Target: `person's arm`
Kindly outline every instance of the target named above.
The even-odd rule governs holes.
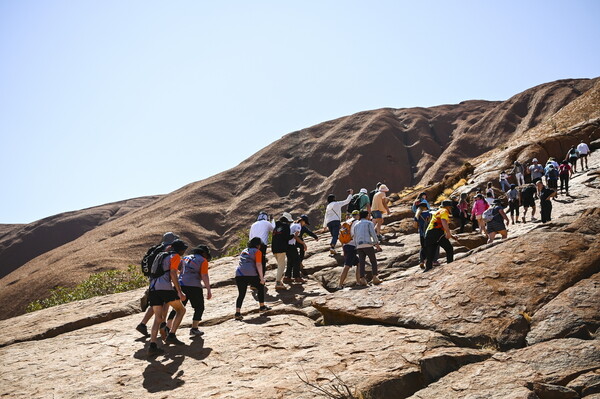
[[[178,279],[178,270],[181,259],[182,258],[178,255],[171,257],[170,269],[170,273],[171,281],[179,297],[182,301],[186,299],[186,297],[181,290]]]
[[[387,196],[382,199],[382,203],[388,215],[392,214],[391,213],[389,208],[387,204],[388,204],[389,200]]]
[[[503,218],[506,223],[509,224],[509,219],[503,209],[500,209],[499,212],[500,214]]]
[[[303,229],[305,229],[305,233],[309,235],[311,237],[318,241],[318,237],[315,233],[305,226],[303,226]]]
[[[205,259],[200,268],[200,270],[201,278],[207,291],[206,296],[209,301],[212,297],[212,293],[211,290],[209,277],[208,272],[208,261]]]
[[[341,201],[337,201],[337,203],[341,206],[339,207],[346,205],[351,201],[353,194],[353,190],[351,189],[349,189],[348,192],[349,193],[347,198],[345,200]]]
[[[296,242],[302,245],[305,251],[307,250],[307,247],[303,240],[299,237],[299,231],[296,231],[294,234],[294,238]]]
[[[260,284],[265,285],[265,279],[263,274],[262,259],[262,252],[258,249],[255,254],[255,266],[260,280]]]

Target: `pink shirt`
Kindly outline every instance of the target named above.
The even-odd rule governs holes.
[[[486,201],[482,199],[479,199],[475,201],[475,202],[472,209],[472,214],[477,215],[475,216],[483,214],[484,211],[490,207]]]

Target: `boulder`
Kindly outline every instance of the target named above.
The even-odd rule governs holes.
[[[369,323],[428,329],[439,332],[464,345],[472,346],[490,344],[505,349],[524,346],[529,326],[524,321],[563,291],[578,282],[600,271],[600,243],[592,237],[576,233],[553,232],[545,231],[523,236],[494,245],[451,264],[437,268],[429,272],[412,274],[396,281],[386,281],[381,285],[354,292],[342,291],[316,299],[313,304],[324,316],[324,322],[328,324]],[[565,253],[570,254],[569,264],[564,262]]]
[[[525,348],[497,354],[483,362],[466,365],[457,371],[449,374],[422,390],[417,391],[411,398],[416,399],[442,398],[447,399],[462,398],[510,399],[579,398],[578,388],[595,386],[593,382],[589,385],[581,380],[576,384],[567,384],[581,374],[600,367],[600,342],[575,339],[562,339],[545,342]]]
[[[536,343],[553,339],[567,337],[590,338],[600,325],[600,273],[596,273],[588,279],[582,280],[572,287],[568,288],[534,314],[531,323],[531,329],[527,336],[527,343],[531,345]]]

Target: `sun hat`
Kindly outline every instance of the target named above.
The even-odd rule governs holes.
[[[368,190],[365,188],[361,188],[359,192],[360,193],[368,194]]]
[[[291,223],[293,220],[292,215],[290,213],[286,212],[285,212],[282,214],[282,218],[286,219],[287,221]]]
[[[171,243],[171,245],[172,249],[176,252],[185,251],[188,247],[186,243],[179,239],[177,239]]]
[[[173,242],[179,238],[178,236],[171,232],[167,232],[163,234],[162,242],[163,244],[168,245],[172,244]]]
[[[354,210],[354,212],[353,210],[351,214],[354,215],[352,216],[360,214],[360,211],[358,210]]]
[[[389,188],[384,184],[383,184],[379,187],[379,191],[382,192],[388,192],[389,190]]]
[[[300,216],[300,219],[304,220],[307,225],[310,225],[308,217],[306,214],[304,214]]]

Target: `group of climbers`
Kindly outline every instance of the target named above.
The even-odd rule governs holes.
[[[211,258],[209,248],[202,244],[194,248],[191,255],[184,256],[187,246],[177,235],[169,232],[164,234],[161,243],[149,249],[142,262],[142,270],[146,266],[149,281],[148,300],[149,306],[141,322],[136,329],[143,334],[150,337],[149,356],[157,356],[165,351],[157,346],[159,333],[165,343],[179,345],[184,344],[175,335],[185,312],[185,306],[189,300],[194,310],[190,336],[199,336],[203,334],[198,328],[204,309],[202,282],[206,290],[207,300],[212,298],[208,273],[208,262]],[[235,282],[238,290],[234,318],[242,321],[241,307],[249,285],[256,293],[260,312],[271,310],[264,302],[266,289],[266,253],[271,235],[271,251],[277,263],[275,290],[286,290],[285,284],[302,284],[306,282],[301,275],[301,268],[307,247],[303,239],[304,233],[318,240],[318,236],[311,230],[308,215],[302,215],[295,220],[289,212],[284,212],[278,220],[269,220],[268,213],[260,212],[257,219],[250,228],[248,245],[239,255],[239,263],[235,271]],[[328,195],[323,227],[331,232],[330,255],[337,256],[336,248],[344,214],[342,207],[352,203],[353,210],[351,219],[343,222],[344,226],[349,226],[350,240],[342,242],[345,257],[344,270],[340,283],[342,287],[350,266],[357,266],[357,284],[366,286],[365,271],[366,261],[368,257],[372,268],[372,284],[381,284],[377,270],[376,251],[381,251],[379,244],[382,238],[380,231],[384,212],[390,213],[386,194],[389,190],[385,184],[379,183],[370,197],[368,191],[363,188],[355,196],[352,189],[348,190],[348,198],[338,202],[334,194]],[[155,319],[149,335],[146,325],[153,315]],[[173,308],[167,319],[168,308]],[[371,216],[378,225],[370,221]]]

